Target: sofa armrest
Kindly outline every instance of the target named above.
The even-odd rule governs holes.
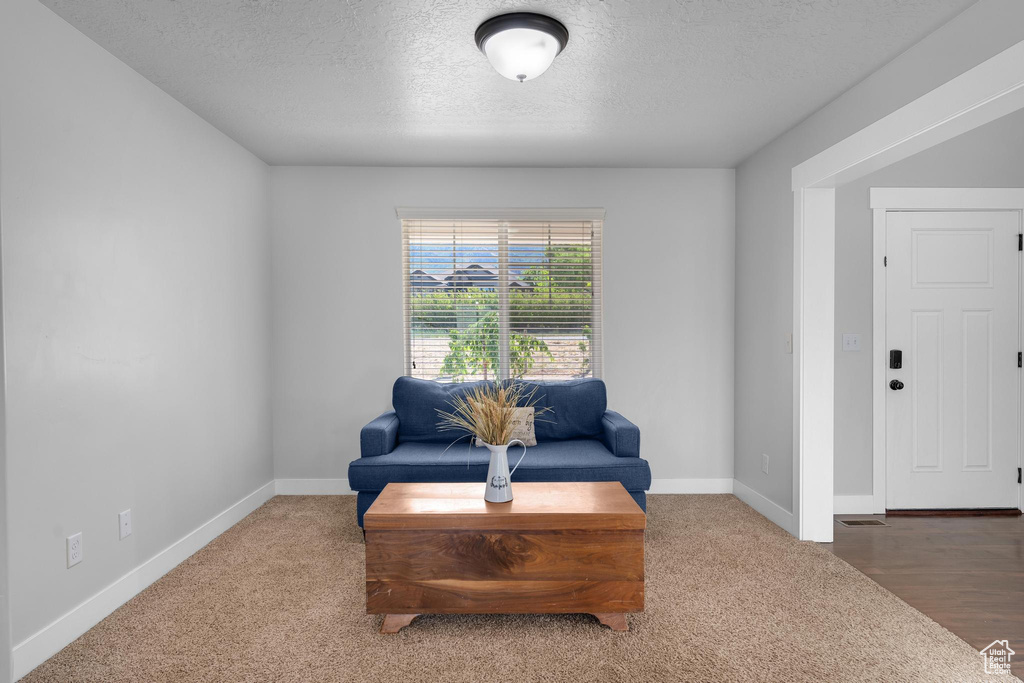
[[[640,429],[620,414],[609,410],[603,415],[603,442],[612,454],[619,457],[640,457]]]
[[[360,443],[361,457],[370,457],[388,454],[395,448],[397,441],[399,422],[397,415],[393,410],[381,415],[362,428],[360,435]]]

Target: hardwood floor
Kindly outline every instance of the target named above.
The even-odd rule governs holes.
[[[879,517],[891,526],[846,527],[836,523],[834,543],[826,545],[838,556],[979,650],[997,639],[1008,639],[1015,654],[1011,671],[1024,680],[1024,517]],[[838,515],[836,519],[866,519],[868,515]]]

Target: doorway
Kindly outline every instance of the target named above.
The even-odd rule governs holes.
[[[1021,394],[1021,306],[1022,208],[1007,205],[1024,204],[1024,190],[874,188],[871,194],[875,213],[874,374],[874,511],[1020,509]]]

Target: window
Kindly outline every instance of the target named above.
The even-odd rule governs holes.
[[[472,218],[451,218],[452,211],[399,209],[402,220],[406,374],[414,377],[452,382],[514,378],[538,380],[601,376],[601,234],[603,210],[567,210],[475,212]]]

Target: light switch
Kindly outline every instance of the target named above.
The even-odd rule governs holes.
[[[861,334],[843,334],[842,341],[842,348],[844,352],[859,352],[861,349]]]

